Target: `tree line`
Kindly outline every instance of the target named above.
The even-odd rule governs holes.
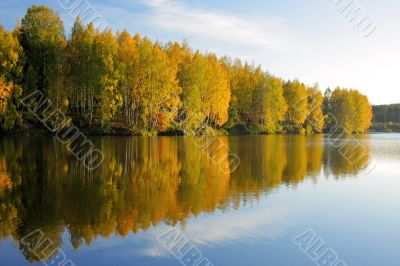
[[[400,123],[400,104],[392,104],[388,105],[379,105],[373,106],[373,114],[374,112],[373,121],[375,123],[390,123],[388,122],[396,123]]]
[[[388,105],[379,105],[373,106],[373,123],[371,127],[372,132],[373,131],[384,132],[400,132],[400,104],[392,104]]]
[[[70,36],[66,37],[63,22],[58,14],[46,6],[32,5],[13,31],[6,31],[0,26],[0,114],[1,130],[8,131],[36,121],[20,104],[21,98],[37,90],[41,91],[55,107],[63,111],[77,125],[107,133],[122,129],[132,134],[145,135],[176,133],[188,135],[215,134],[226,132],[251,133],[321,133],[331,130],[333,125],[330,113],[343,127],[343,131],[350,133],[364,133],[369,127],[372,116],[372,109],[367,97],[355,90],[337,88],[332,92],[328,89],[324,96],[317,85],[309,86],[297,80],[286,81],[262,70],[261,66],[256,66],[226,56],[221,58],[212,53],[202,53],[191,49],[187,43],[170,42],[166,44],[155,42],[138,34],[132,36],[126,31],[113,33],[111,29],[101,32],[95,29],[93,24],[85,25],[78,17],[75,21]]]

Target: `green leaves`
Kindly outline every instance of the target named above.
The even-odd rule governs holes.
[[[24,75],[24,88],[25,92],[31,92],[37,90],[45,92],[47,97],[55,103],[57,107],[61,107],[61,104],[65,95],[65,90],[63,89],[64,81],[64,49],[66,45],[66,40],[64,34],[64,26],[62,21],[58,14],[48,7],[32,5],[28,10],[22,21],[19,36],[21,43],[27,58]]]

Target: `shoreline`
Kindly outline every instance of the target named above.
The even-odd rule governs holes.
[[[210,136],[208,137],[216,136],[268,136],[272,135],[281,136],[316,136],[321,135],[325,136],[331,134],[328,132],[307,134],[284,132],[271,134],[265,133],[255,133],[243,132],[233,131],[235,132],[222,131],[217,134],[213,133],[215,134],[187,135],[180,131],[176,131],[166,132],[155,134],[136,134],[132,132],[125,128],[113,128],[111,132],[101,132],[96,128],[78,128],[80,132],[87,136],[96,137],[105,137],[110,136],[119,137],[193,137]],[[0,137],[7,136],[55,136],[50,131],[44,128],[20,128],[9,131],[0,131]],[[346,134],[349,136],[363,135],[374,134],[387,134],[400,133],[400,132],[385,131],[373,130],[364,133],[360,133]],[[67,130],[68,128],[64,129]]]

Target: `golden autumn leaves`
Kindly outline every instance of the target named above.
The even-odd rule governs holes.
[[[149,135],[170,133],[187,135],[216,134],[231,132],[248,133],[322,133],[330,130],[328,114],[333,115],[349,133],[360,133],[368,130],[372,114],[368,98],[353,90],[338,89],[323,96],[317,85],[308,86],[296,80],[286,81],[265,72],[260,68],[227,57],[219,58],[214,54],[194,51],[186,44],[171,43],[163,44],[138,35],[132,36],[126,31],[114,33],[110,29],[103,32],[96,30],[92,24],[84,25],[78,16],[73,26],[70,38],[65,37],[63,22],[57,13],[45,6],[31,6],[14,33],[0,31],[1,54],[0,87],[0,121],[4,130],[13,129],[21,119],[23,110],[16,103],[21,94],[12,88],[23,87],[23,95],[39,90],[60,109],[82,126],[99,129],[100,133],[112,133],[114,128],[122,128],[132,134]]]
[[[9,128],[13,127],[16,123],[20,122],[21,118],[16,109],[18,104],[16,103],[15,99],[21,95],[21,87],[17,84],[18,76],[21,74],[22,68],[21,64],[19,63],[21,59],[22,49],[15,34],[5,31],[0,24],[0,123],[3,124],[0,128],[4,127]]]
[[[70,87],[72,98],[71,110],[87,118],[89,123],[96,122],[96,118],[101,118],[102,122],[121,122],[135,134],[153,134],[170,130],[176,130],[180,122],[187,124],[194,117],[202,122],[207,121],[208,125],[222,126],[228,119],[228,108],[230,100],[229,82],[226,71],[214,55],[203,56],[199,53],[193,54],[188,47],[173,43],[163,46],[138,35],[132,36],[126,31],[113,36],[111,31],[100,33],[95,31],[92,25],[84,26],[77,18],[72,31],[72,37],[67,46],[67,73],[72,77],[67,79],[71,81]]]
[[[11,95],[13,89],[13,85],[8,83],[5,83],[4,79],[0,79],[0,114],[4,114],[7,110],[8,108],[8,99]]]

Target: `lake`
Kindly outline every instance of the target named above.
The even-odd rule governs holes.
[[[400,265],[400,215],[398,210],[400,205],[400,134],[370,134],[336,140],[320,136],[243,136],[196,138],[192,137],[93,137],[92,141],[105,157],[102,163],[95,171],[88,171],[73,155],[68,147],[58,142],[53,136],[0,137],[0,265],[76,265],[289,265],[335,265],[339,266]]]

